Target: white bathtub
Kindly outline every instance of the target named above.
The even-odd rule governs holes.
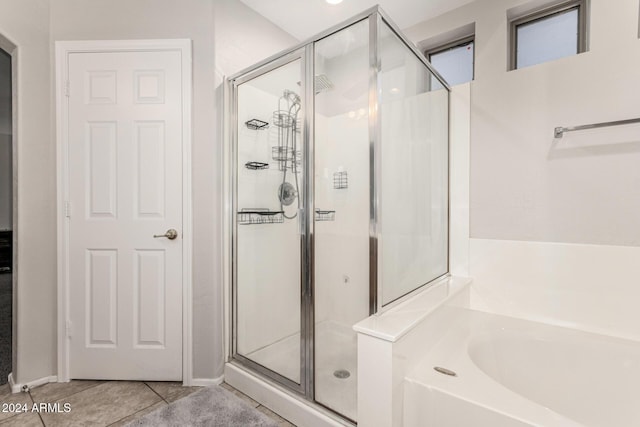
[[[405,427],[514,427],[529,426],[552,427],[592,426],[605,427],[627,427],[640,426],[640,343],[606,336],[465,309],[457,309],[456,319],[430,348],[421,363],[406,376],[404,384],[404,400],[403,423]],[[434,370],[435,365],[456,372],[456,377],[444,375]]]

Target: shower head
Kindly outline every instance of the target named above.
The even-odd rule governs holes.
[[[321,75],[316,75],[314,80],[315,86],[315,93],[317,94],[323,92],[328,91],[334,88],[333,84],[325,74],[319,74]]]
[[[328,77],[324,74],[320,74],[315,76],[314,82],[315,92],[317,94],[328,91],[334,88],[334,85]],[[300,87],[301,83],[299,80],[298,84]]]

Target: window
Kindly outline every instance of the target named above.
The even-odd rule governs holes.
[[[511,21],[511,69],[518,69],[577,54],[586,51],[586,11],[585,0],[574,0],[548,8]]]
[[[472,81],[474,76],[474,37],[470,36],[438,47],[434,49],[428,50],[425,54],[430,62],[433,66],[451,86]],[[431,75],[431,90],[436,90],[443,87],[436,77]]]

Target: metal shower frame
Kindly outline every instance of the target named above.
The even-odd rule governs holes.
[[[225,82],[225,111],[228,115],[225,121],[227,128],[226,135],[230,140],[228,154],[230,180],[228,187],[229,198],[226,205],[226,223],[230,228],[227,242],[230,246],[227,258],[230,286],[229,359],[262,375],[298,393],[308,400],[314,401],[314,214],[314,122],[315,115],[314,102],[314,80],[315,74],[314,53],[315,43],[355,24],[367,20],[369,24],[369,138],[370,168],[369,279],[369,306],[370,314],[379,313],[397,304],[424,287],[426,283],[395,301],[384,305],[378,296],[382,294],[378,266],[378,243],[379,239],[378,212],[380,204],[381,162],[381,132],[379,116],[380,94],[380,61],[378,45],[379,25],[386,25],[440,82],[449,94],[451,89],[444,79],[431,65],[416,46],[406,38],[384,11],[377,5],[355,16],[288,49],[255,64],[227,78]],[[303,72],[301,87],[303,119],[302,134],[303,155],[301,176],[304,199],[304,213],[301,240],[301,368],[299,384],[237,353],[237,217],[237,153],[238,133],[237,86],[280,67],[300,59]],[[428,283],[438,280],[441,276]]]

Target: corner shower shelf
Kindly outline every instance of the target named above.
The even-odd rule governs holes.
[[[275,125],[282,128],[289,128],[298,123],[295,118],[295,116],[291,115],[288,111],[282,110],[277,110],[273,112],[272,118]]]
[[[237,223],[240,225],[271,224],[278,223],[283,223],[284,221],[283,211],[272,211],[268,209],[256,208],[252,208],[250,209],[243,209],[239,212],[237,212]]]
[[[258,119],[252,119],[246,122],[245,123],[245,124],[249,129],[254,130],[263,130],[267,128],[268,128],[269,123]]]
[[[300,133],[301,129],[301,120],[288,112],[284,110],[277,110],[273,112],[272,119],[274,125],[280,128],[290,128],[294,127],[296,133]]]
[[[346,171],[341,171],[339,172],[335,172],[333,175],[333,188],[336,189],[347,189],[348,187],[348,175]]]
[[[315,214],[315,221],[335,221],[335,210],[322,210],[316,209]]]
[[[279,163],[279,170],[284,171],[285,167],[288,169],[293,170],[294,168],[294,162],[295,160],[296,171],[300,172],[297,167],[301,166],[301,158],[302,156],[300,151],[295,151],[289,147],[281,146],[273,146],[272,149],[272,159]]]
[[[269,169],[269,164],[267,163],[259,162],[255,161],[251,161],[244,164],[247,169],[254,170],[260,170]]]

